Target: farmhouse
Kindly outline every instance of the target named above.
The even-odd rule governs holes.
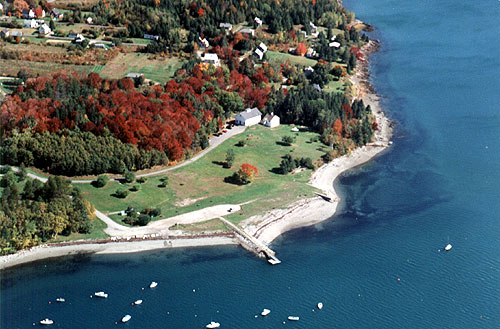
[[[262,113],[256,107],[254,108],[248,108],[244,111],[238,114],[235,118],[235,123],[238,125],[247,126],[251,126],[259,123],[261,120]]]
[[[218,57],[217,54],[209,53],[207,53],[203,56],[205,57],[201,57],[202,62],[205,63],[213,64],[215,66],[220,66],[220,62]]]
[[[38,28],[39,26],[38,22],[36,20],[32,19],[30,20],[24,20],[24,27],[27,28]]]
[[[52,18],[56,20],[61,19],[64,17],[64,13],[63,15],[58,9],[55,8],[51,10],[50,14]]]
[[[47,34],[51,33],[51,29],[50,28],[47,24],[44,24],[39,27],[39,34],[42,35],[49,35]]]
[[[254,52],[254,55],[260,59],[261,61],[263,57],[263,56],[267,51],[267,46],[261,42]]]
[[[262,119],[260,123],[265,126],[268,127],[272,128],[276,127],[280,125],[280,120],[279,116],[273,114],[275,113],[272,112],[270,113],[265,115]]]
[[[2,29],[4,30],[0,31],[0,37],[4,39],[9,37],[10,35],[10,31],[7,29]]]

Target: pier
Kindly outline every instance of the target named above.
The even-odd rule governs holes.
[[[222,217],[218,217],[220,220],[234,231],[240,242],[243,247],[248,250],[255,253],[260,257],[266,257],[271,265],[276,265],[282,262],[275,256],[275,252],[271,249],[265,244],[261,241],[246,232],[241,228]]]

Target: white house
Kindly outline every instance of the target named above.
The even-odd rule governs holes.
[[[199,37],[199,41],[198,43],[200,48],[208,48],[210,46],[208,40],[205,38],[201,39],[203,38]]]
[[[267,51],[267,46],[261,42],[254,52],[254,55],[258,57],[261,61],[263,57],[263,56]]]
[[[154,40],[158,41],[160,38],[160,36],[156,35],[144,34],[144,37],[142,38],[150,40]]]
[[[51,31],[50,27],[46,24],[44,24],[39,27],[39,34],[42,35],[48,35]]]
[[[213,64],[215,66],[220,66],[220,62],[218,57],[217,54],[211,53],[207,53],[202,57],[201,58],[202,62],[205,63]]]
[[[242,34],[247,34],[253,37],[255,33],[255,30],[253,29],[248,29],[244,28],[246,29],[241,29],[239,32]]]
[[[222,21],[219,25],[219,27],[223,29],[228,31],[232,29],[232,24],[230,23],[222,23]]]
[[[38,22],[36,20],[32,19],[30,20],[24,20],[24,27],[27,28],[38,28],[39,26]]]
[[[309,66],[305,68],[304,71],[305,76],[308,77],[314,72],[314,69],[310,66]]]
[[[336,41],[329,43],[329,47],[338,48],[339,48],[341,44],[338,42],[334,42]]]
[[[251,126],[259,123],[261,120],[262,113],[256,107],[254,108],[248,108],[244,111],[240,113],[235,117],[235,121],[237,125],[247,126]]]
[[[263,22],[259,17],[255,17],[254,20],[257,26],[257,28],[261,26],[262,26]]]
[[[0,3],[0,13],[3,13],[3,8],[4,8],[2,3]]]
[[[90,17],[87,17],[86,22],[87,20],[87,24],[92,24],[93,22],[93,21],[92,17],[88,16]]]
[[[280,125],[280,120],[279,116],[275,115],[271,112],[270,114],[266,114],[262,119],[260,123],[265,126],[272,128],[276,127]]]
[[[313,34],[317,33],[317,26],[316,26],[311,22],[310,21],[309,26],[310,24],[311,34]]]

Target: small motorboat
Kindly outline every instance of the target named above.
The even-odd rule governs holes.
[[[48,318],[42,320],[41,319],[40,324],[45,325],[51,325],[55,322],[54,321]]]
[[[444,249],[446,251],[450,251],[452,249],[452,245],[451,244],[447,244]]]
[[[100,291],[98,293],[97,291],[94,295],[97,297],[106,298],[108,298],[108,294],[103,292],[104,291]]]
[[[297,316],[288,316],[288,320],[291,321],[299,321],[300,318]]]
[[[270,314],[271,311],[270,310],[265,308],[261,313],[262,316],[268,316],[266,315]]]
[[[123,323],[127,322],[131,319],[131,315],[128,314],[124,316],[121,320]]]
[[[277,259],[271,258],[269,260],[268,258],[268,263],[270,263],[272,265],[276,265],[281,263],[281,261]]]
[[[220,323],[212,321],[210,323],[206,325],[206,328],[210,329],[213,328],[218,328],[220,327]]]
[[[323,303],[322,302],[318,302],[317,307],[320,311],[323,307]]]
[[[143,301],[144,300],[137,300],[132,304],[137,305],[141,305]]]
[[[63,298],[57,298],[56,301],[61,303],[66,301],[65,300],[64,298]]]
[[[153,281],[150,285],[149,287],[151,288],[155,288],[158,284],[158,283]]]

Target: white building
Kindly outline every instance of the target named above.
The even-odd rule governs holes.
[[[232,29],[232,24],[230,23],[222,23],[222,21],[219,25],[219,27],[223,29],[228,31]]]
[[[338,42],[334,42],[336,41],[329,43],[329,47],[331,47],[336,48],[336,49],[340,47],[342,45]]]
[[[213,64],[215,66],[220,66],[220,62],[218,57],[217,54],[211,53],[207,53],[202,57],[201,58],[202,62],[205,63]]]
[[[272,128],[276,127],[280,125],[280,120],[279,116],[275,115],[271,112],[270,114],[266,114],[262,119],[260,123],[265,126],[268,127]]]
[[[267,51],[267,46],[261,42],[254,52],[254,55],[258,57],[261,61],[264,55]]]
[[[251,126],[259,123],[261,120],[262,113],[256,107],[254,108],[248,108],[244,111],[240,113],[235,117],[235,121],[237,125],[247,126]]]
[[[262,26],[263,22],[259,17],[255,17],[254,20],[257,26],[257,28],[261,26]]]
[[[49,35],[47,34],[51,33],[51,29],[50,28],[47,24],[44,24],[39,27],[39,34],[42,35]]]
[[[255,33],[255,30],[253,29],[248,29],[244,28],[246,29],[241,29],[239,32],[242,34],[248,34],[248,35],[253,37]]]
[[[207,39],[205,38],[201,39],[203,38],[199,37],[199,41],[198,43],[200,48],[208,48],[210,45]]]
[[[310,21],[309,26],[310,24],[311,34],[313,34],[317,33],[317,26],[316,26],[311,22]]]
[[[39,26],[38,22],[36,20],[32,19],[30,20],[24,20],[24,27],[27,28],[38,28]]]

